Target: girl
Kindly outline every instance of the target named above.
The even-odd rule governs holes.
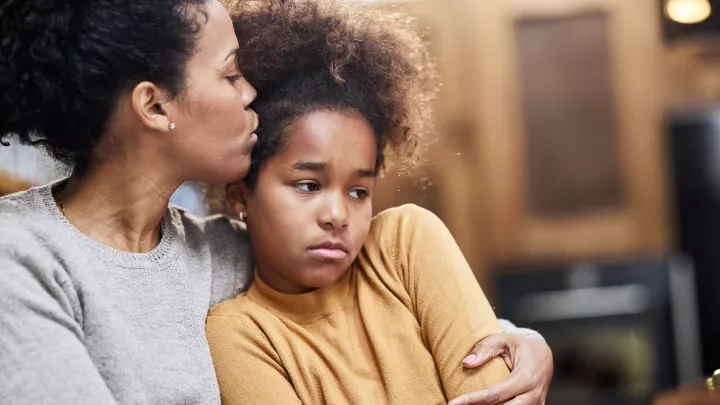
[[[499,331],[497,320],[454,240],[442,222],[430,212],[409,204],[372,217],[372,193],[378,173],[383,169],[386,151],[409,158],[429,124],[429,102],[436,88],[434,71],[425,47],[407,18],[327,2],[297,0],[245,2],[234,11],[236,32],[241,40],[241,62],[246,74],[261,92],[255,106],[264,119],[258,131],[260,141],[253,152],[250,172],[243,183],[228,186],[229,199],[246,222],[255,261],[255,280],[248,292],[212,308],[205,325],[224,404],[408,404],[436,404],[503,381],[510,373],[500,358],[473,372],[462,369],[463,352],[471,349],[475,341]]]

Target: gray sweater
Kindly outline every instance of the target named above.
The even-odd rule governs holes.
[[[57,208],[51,194],[50,185],[0,199],[0,404],[218,404],[220,400],[217,382],[204,331],[205,317],[210,307],[246,288],[252,279],[249,244],[243,225],[220,216],[199,219],[176,207],[170,207],[163,221],[161,242],[153,251],[142,254],[122,252],[96,243],[67,222]]]

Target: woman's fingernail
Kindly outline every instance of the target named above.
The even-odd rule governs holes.
[[[462,362],[463,364],[468,365],[475,361],[477,357],[475,354],[471,354],[462,360]]]

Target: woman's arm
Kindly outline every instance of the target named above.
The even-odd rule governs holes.
[[[490,359],[499,356],[503,358],[512,371],[509,379],[486,390],[463,395],[450,401],[450,405],[544,405],[553,373],[553,359],[551,349],[540,334],[530,329],[517,328],[513,325],[505,326],[501,324],[504,332],[493,335],[479,342],[463,363],[466,368],[472,368],[479,367]]]
[[[229,315],[210,315],[206,322],[206,332],[220,388],[223,405],[277,404],[302,405],[293,387],[286,372],[282,366],[279,357],[265,335],[256,327],[237,316]]]
[[[114,399],[82,342],[83,330],[73,315],[75,310],[68,292],[60,265],[54,257],[23,229],[0,227],[0,404],[17,404],[65,403],[70,404],[116,404]]]
[[[393,256],[397,271],[409,295],[425,341],[434,358],[444,391],[448,399],[475,391],[488,388],[505,380],[509,375],[508,368],[501,358],[493,359],[474,371],[463,368],[462,360],[478,341],[500,331],[496,317],[463,255],[447,228],[434,214],[417,206],[407,205],[386,213],[396,217],[391,222],[397,227],[394,234],[377,235],[381,238],[394,237],[395,241],[390,243],[394,248]]]

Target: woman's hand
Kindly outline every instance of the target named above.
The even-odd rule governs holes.
[[[479,342],[462,363],[467,368],[477,368],[494,357],[501,356],[511,371],[510,377],[505,381],[482,391],[466,394],[452,400],[448,405],[493,405],[497,404],[516,405],[544,405],[553,372],[553,360],[551,350],[541,335],[529,329],[515,328],[488,337]]]

